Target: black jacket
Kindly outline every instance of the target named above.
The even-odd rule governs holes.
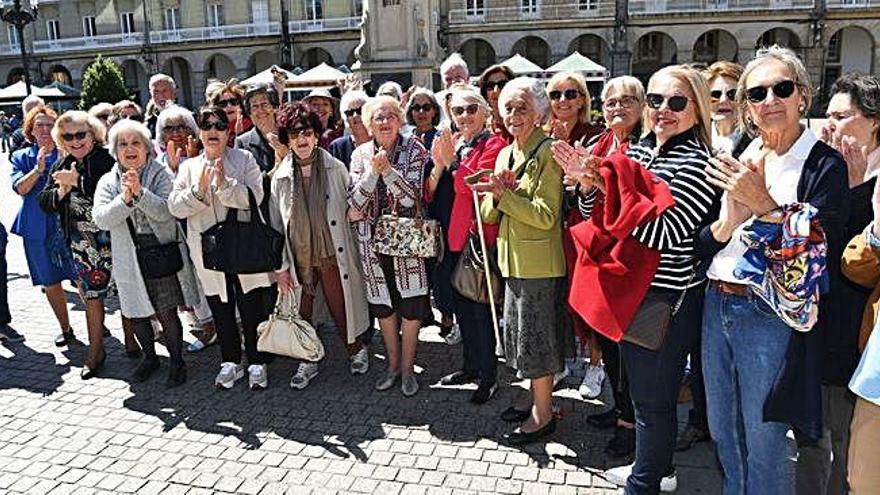
[[[258,129],[255,124],[250,130],[236,137],[234,147],[251,153],[254,157],[258,166],[262,172],[263,180],[263,191],[271,191],[271,177],[269,173],[275,167],[275,152],[267,140]],[[269,193],[263,195],[263,199],[260,206],[263,216],[268,219],[269,211]]]

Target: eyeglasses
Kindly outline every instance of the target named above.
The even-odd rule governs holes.
[[[574,100],[583,95],[579,90],[575,89],[569,89],[564,91],[554,90],[550,91],[548,94],[551,100],[555,101],[560,100],[563,96],[567,100]]]
[[[666,101],[667,108],[674,112],[681,112],[687,107],[689,100],[686,96],[678,95],[667,97],[663,95],[655,93],[650,93],[646,95],[646,100],[649,107],[655,110],[660,109]]]
[[[760,103],[766,100],[770,91],[778,98],[785,99],[791,96],[794,92],[796,88],[796,82],[789,80],[785,80],[770,86],[756,86],[747,89],[746,96],[749,102],[754,103]]]
[[[166,133],[185,132],[189,130],[189,128],[185,125],[180,124],[182,125],[167,125],[163,127],[164,132]]]
[[[314,130],[310,128],[296,128],[288,131],[288,137],[293,139],[300,137],[311,138],[315,136]]]
[[[76,140],[81,140],[85,138],[89,133],[89,131],[81,131],[74,133],[62,133],[62,137],[66,142],[70,142]]]
[[[451,111],[454,116],[462,116],[465,112],[470,115],[476,114],[479,108],[479,105],[475,103],[464,106],[459,106],[451,107]]]
[[[486,81],[485,86],[486,91],[498,91],[502,90],[504,86],[509,82],[505,78],[504,80],[492,81]]]
[[[412,109],[413,112],[426,113],[431,111],[434,110],[434,106],[430,103],[426,103],[421,105],[416,104],[412,105],[411,109]]]
[[[603,102],[603,108],[608,109],[612,109],[618,106],[625,108],[630,108],[638,102],[637,98],[632,96],[627,95],[617,98],[611,98]]]
[[[362,108],[360,107],[356,107],[358,108],[353,108],[346,110],[343,112],[345,116],[350,118],[356,115],[361,115],[362,113]]]
[[[372,117],[373,122],[387,122],[398,121],[398,115],[393,113],[388,113],[384,114],[378,114]]]
[[[711,99],[716,100],[721,100],[722,95],[726,95],[726,98],[731,101],[735,100],[737,92],[735,88],[731,88],[726,91],[716,90],[710,91],[710,95]]]
[[[232,98],[230,99],[220,100],[216,102],[216,106],[223,108],[229,106],[239,106],[240,104],[240,99],[236,98]]]
[[[204,131],[209,131],[213,129],[220,131],[226,131],[228,128],[228,123],[218,120],[216,121],[208,121],[202,122],[199,126],[200,129]]]

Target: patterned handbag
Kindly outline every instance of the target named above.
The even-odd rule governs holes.
[[[376,253],[396,257],[409,257],[430,258],[441,257],[443,249],[443,236],[441,224],[436,220],[423,218],[421,206],[417,201],[415,217],[400,217],[395,210],[392,214],[384,214],[379,217],[374,227],[373,238],[373,248]]]

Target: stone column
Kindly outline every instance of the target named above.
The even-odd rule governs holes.
[[[611,50],[611,73],[613,77],[631,74],[631,64],[632,54],[629,47],[627,34],[628,26],[628,0],[615,0],[615,20],[614,35]]]

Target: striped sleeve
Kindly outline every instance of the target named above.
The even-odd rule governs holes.
[[[584,193],[579,193],[577,197],[577,204],[579,212],[585,220],[589,219],[591,217],[598,193],[595,187]]]

